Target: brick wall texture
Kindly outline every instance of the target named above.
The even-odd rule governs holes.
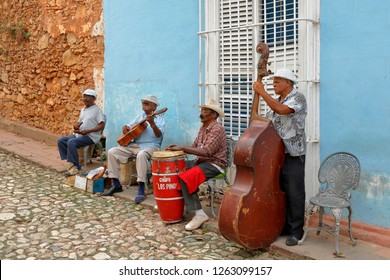
[[[77,121],[79,112],[82,107],[81,94],[87,87],[95,88],[98,94],[97,104],[103,109],[103,97],[104,29],[102,0],[0,0],[0,112],[1,118],[19,122],[58,134],[67,134],[71,132],[72,124]]]

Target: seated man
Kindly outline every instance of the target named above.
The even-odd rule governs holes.
[[[122,192],[122,187],[119,180],[120,164],[126,162],[128,158],[135,154],[137,155],[136,159],[137,181],[139,186],[138,193],[134,201],[138,203],[144,201],[146,197],[145,190],[145,183],[147,180],[147,173],[149,162],[154,151],[160,150],[161,142],[162,142],[165,125],[164,117],[161,115],[152,116],[159,104],[156,96],[147,96],[142,100],[142,108],[144,112],[140,114],[130,123],[122,128],[123,135],[127,133],[137,126],[143,119],[147,120],[141,124],[146,125],[143,131],[141,130],[142,134],[133,139],[127,146],[119,146],[109,149],[108,154],[107,162],[108,178],[112,178],[112,187],[107,192],[103,193],[103,196],[111,196],[116,192]]]
[[[195,166],[191,168],[179,175],[180,186],[184,199],[186,210],[188,212],[196,212],[193,218],[185,227],[186,230],[194,230],[198,228],[209,219],[207,215],[203,210],[198,195],[198,189],[201,183],[224,172],[227,163],[226,154],[226,135],[224,127],[217,121],[218,117],[223,118],[224,114],[217,101],[211,99],[206,105],[201,106],[200,119],[203,124],[201,127],[195,140],[191,146],[186,146],[170,145],[165,149],[175,151],[182,151],[186,153],[196,155]]]
[[[69,176],[78,174],[80,172],[81,168],[79,161],[78,149],[98,142],[101,138],[105,123],[104,115],[101,109],[95,104],[96,96],[96,91],[92,89],[88,89],[83,92],[82,97],[85,107],[82,108],[78,119],[78,123],[74,124],[73,129],[73,134],[59,138],[57,141],[58,148],[61,160],[67,160],[69,164],[65,174]]]

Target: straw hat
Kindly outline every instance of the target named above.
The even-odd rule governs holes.
[[[216,101],[216,100],[209,98],[211,99],[208,99],[205,105],[199,106],[201,108],[207,108],[212,110],[218,113],[219,117],[222,118],[224,117],[224,113],[220,106],[219,102]]]

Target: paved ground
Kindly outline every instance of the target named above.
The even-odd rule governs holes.
[[[126,200],[113,197],[103,197],[87,193],[71,187],[67,184],[68,180],[57,172],[44,168],[25,160],[17,155],[0,150],[0,198],[1,202],[0,215],[0,259],[193,259],[281,259],[283,256],[270,254],[264,250],[247,251],[224,239],[217,233],[204,228],[191,232],[185,231],[183,223],[167,225],[161,222],[159,215],[147,206],[130,203]]]
[[[133,203],[136,187],[131,187],[113,197],[103,197],[80,191],[69,186],[67,178],[58,172],[64,168],[65,164],[59,160],[57,148],[1,130],[0,132],[0,259],[222,259],[335,259],[332,253],[334,246],[333,237],[325,233],[318,236],[309,235],[303,245],[291,247],[284,245],[285,237],[280,237],[268,248],[262,250],[248,251],[223,238],[218,232],[217,219],[212,218],[200,229],[190,233],[184,230],[184,223],[165,225],[153,208],[155,204],[154,196],[149,194],[146,201],[139,205]],[[352,246],[347,238],[341,236],[340,246],[343,256],[337,260],[390,259],[390,249],[358,240],[358,245]],[[92,169],[97,164],[88,166]]]

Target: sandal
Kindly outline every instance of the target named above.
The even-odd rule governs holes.
[[[139,203],[145,200],[146,199],[146,195],[142,195],[138,194],[135,198],[135,202],[138,203]]]

